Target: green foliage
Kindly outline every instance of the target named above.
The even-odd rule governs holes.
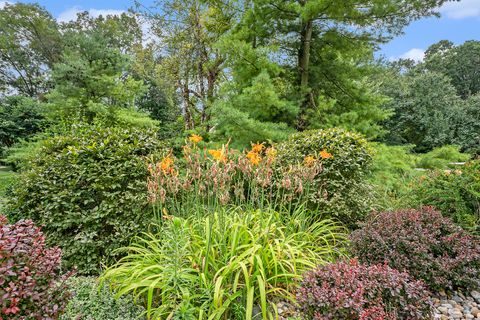
[[[458,132],[457,137],[455,142],[462,147],[462,149],[468,152],[480,155],[480,94],[476,94],[471,96],[464,102],[463,111],[460,115],[458,121]]]
[[[76,121],[85,121],[91,123],[95,118],[99,118],[106,122],[115,123],[117,109],[134,107],[135,98],[143,94],[145,90],[142,81],[133,79],[133,77],[124,75],[128,65],[128,57],[120,52],[117,48],[108,46],[108,39],[102,34],[101,30],[82,31],[72,30],[67,30],[65,36],[66,45],[59,63],[55,64],[51,75],[55,88],[48,94],[47,115],[56,122],[63,121],[68,125]]]
[[[369,180],[372,186],[375,200],[374,208],[381,210],[390,210],[403,207],[407,201],[410,188],[410,184],[413,178],[420,176],[423,172],[415,170],[415,164],[418,158],[410,152],[413,146],[390,146],[380,143],[373,144],[374,152],[372,164],[372,168]]]
[[[193,319],[244,319],[251,320],[254,306],[261,308],[261,319],[267,319],[276,312],[271,304],[274,298],[293,299],[293,292],[296,282],[304,271],[312,268],[318,263],[325,263],[336,256],[344,241],[343,229],[329,221],[313,222],[305,212],[291,218],[279,213],[258,211],[246,212],[233,211],[217,213],[204,217],[175,218],[165,221],[157,234],[146,234],[136,239],[130,247],[125,248],[128,254],[104,273],[103,278],[111,282],[112,286],[121,294],[132,292],[146,304],[148,313],[154,318]]]
[[[5,158],[3,160],[6,164],[12,166],[14,170],[20,170],[24,168],[28,167],[28,162],[36,157],[40,150],[44,141],[50,137],[51,137],[51,133],[40,133],[33,137],[28,141],[21,141],[9,148],[6,152]]]
[[[454,167],[452,163],[461,162],[465,162],[470,159],[471,156],[460,152],[458,146],[445,145],[445,146],[433,149],[433,150],[425,154],[418,155],[418,160],[416,166],[420,168],[431,169],[446,169]]]
[[[372,158],[372,151],[366,140],[361,135],[340,129],[328,129],[307,131],[291,135],[288,140],[277,145],[278,155],[276,165],[286,167],[304,162],[305,157],[312,156],[318,159],[322,159],[322,170],[315,179],[312,188],[311,203],[320,216],[340,219],[345,224],[352,226],[371,209],[371,192],[370,187],[366,180],[366,176],[369,171]]]
[[[418,183],[417,179],[424,179],[427,170],[445,170],[453,168],[461,168],[460,166],[451,164],[451,163],[468,161],[470,155],[459,152],[459,148],[455,146],[444,146],[433,150],[425,154],[417,154],[411,153],[412,146],[388,146],[384,144],[378,143],[374,145],[375,152],[373,158],[372,173],[370,176],[370,181],[373,186],[375,197],[375,208],[382,210],[390,210],[416,206],[415,202],[412,202],[412,187]]]
[[[41,142],[41,149],[25,168],[20,177],[19,183],[14,188],[7,212],[12,219],[30,218],[43,227],[49,242],[59,246],[63,249],[64,264],[68,267],[77,266],[80,272],[84,274],[97,273],[101,261],[109,261],[113,260],[112,250],[127,244],[131,236],[142,230],[150,221],[145,184],[147,173],[144,157],[155,151],[158,146],[154,131],[148,130],[77,126],[67,133],[57,135]]]
[[[50,13],[37,4],[17,3],[8,2],[0,10],[0,94],[18,94],[30,97],[36,97],[44,93],[48,88],[47,82],[51,66],[58,61],[63,45],[56,21]]]
[[[250,79],[249,85],[236,92],[230,85],[229,95],[218,101],[213,111],[214,120],[213,124],[216,129],[216,134],[232,139],[236,145],[243,147],[247,146],[252,141],[277,141],[286,139],[289,133],[294,131],[287,125],[292,124],[298,111],[298,106],[291,102],[281,97],[281,83],[275,82],[265,70]]]
[[[443,40],[431,46],[426,51],[425,62],[423,67],[430,71],[440,72],[448,77],[455,88],[459,96],[465,99],[480,92],[480,83],[478,79],[478,74],[480,71],[480,41],[472,40],[457,46],[449,41]]]
[[[6,148],[10,147],[15,143],[23,139],[27,139],[42,129],[45,123],[44,118],[41,113],[39,103],[32,99],[21,96],[10,96],[0,101],[0,159],[5,153]]]
[[[68,280],[67,284],[72,292],[73,296],[69,301],[60,319],[61,320],[70,320],[74,319],[91,320],[136,320],[145,319],[142,316],[144,309],[135,305],[131,296],[123,296],[116,299],[115,293],[110,291],[107,286],[98,286],[96,278],[84,277],[73,277]]]
[[[415,64],[407,59],[391,64],[389,68],[376,76],[377,82],[381,84],[381,92],[390,98],[390,102],[384,103],[384,108],[393,111],[393,116],[383,124],[389,132],[385,141],[391,144],[416,144],[415,151],[424,152],[446,144],[454,144],[460,146],[463,151],[474,153],[480,152],[480,105],[478,97],[480,86],[476,76],[478,68],[478,51],[480,46],[478,41],[468,41],[461,45],[456,46],[450,41],[443,40],[431,46],[427,51],[424,63]]]
[[[393,111],[393,115],[385,122],[385,126],[389,133],[386,137],[386,141],[390,144],[415,144],[415,151],[422,152],[429,151],[436,147],[454,143],[458,116],[460,112],[461,99],[456,94],[455,88],[450,84],[450,79],[439,73],[429,72],[431,73],[415,73],[404,76],[399,75],[394,81],[385,81],[383,91],[392,99],[383,106]]]
[[[11,171],[9,167],[4,167],[0,166],[0,211],[3,212],[3,206],[7,199],[7,193],[10,187],[14,182],[16,177],[16,174],[12,171]]]
[[[446,171],[442,170],[433,171],[419,178],[413,183],[410,193],[411,198],[410,203],[415,206],[426,205],[430,205],[436,207],[443,215],[448,217],[464,228],[474,233],[480,234],[480,160],[475,160],[464,165],[455,170],[450,170]]]

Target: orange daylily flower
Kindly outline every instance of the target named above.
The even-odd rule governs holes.
[[[203,139],[200,135],[194,134],[193,134],[189,137],[189,141],[194,142],[192,143],[196,144],[203,140]]]
[[[315,163],[317,159],[314,157],[310,155],[309,155],[304,158],[304,164],[308,167],[310,167]]]
[[[262,159],[259,154],[253,151],[253,150],[249,152],[248,152],[246,156],[249,160],[251,164],[256,165],[258,165],[262,160]]]
[[[221,149],[217,149],[215,150],[208,150],[208,152],[214,159],[218,161],[225,162],[227,161],[227,157],[225,155],[223,150]]]
[[[164,157],[161,162],[160,164],[161,170],[165,173],[171,173],[174,171],[173,166],[174,162],[173,158],[169,155],[165,157]]]
[[[325,150],[322,150],[320,153],[320,157],[321,155],[322,159],[326,159],[333,158],[333,155]]]
[[[263,143],[258,143],[258,142],[254,144],[252,144],[252,149],[251,151],[255,153],[259,153],[262,152],[262,151],[265,147]]]

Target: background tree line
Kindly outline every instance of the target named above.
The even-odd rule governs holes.
[[[131,11],[118,16],[92,17],[86,12],[79,14],[75,21],[59,22],[39,4],[9,3],[0,12],[0,139],[2,151],[40,132],[54,134],[78,123],[100,124],[104,126],[136,126],[157,128],[162,138],[182,137],[193,131],[212,141],[233,141],[239,148],[253,141],[282,141],[292,132],[318,128],[341,127],[362,133],[372,140],[384,141],[390,144],[414,144],[416,151],[424,152],[445,144],[459,144],[463,150],[478,152],[480,135],[479,76],[480,43],[472,40],[458,47],[448,41],[442,41],[428,48],[424,62],[416,64],[411,61],[382,62],[375,59],[374,54],[378,47],[400,33],[413,20],[432,15],[445,0],[350,0],[339,3],[333,0],[250,0],[244,1],[180,0],[163,0],[147,8],[137,1]]]

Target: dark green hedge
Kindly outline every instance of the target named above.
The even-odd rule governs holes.
[[[50,244],[62,247],[64,265],[68,268],[77,267],[81,274],[94,274],[98,272],[101,262],[109,262],[114,258],[112,250],[126,245],[132,236],[144,230],[150,220],[150,211],[147,204],[146,187],[147,170],[144,157],[154,152],[160,146],[153,131],[149,130],[93,127],[80,127],[73,128],[69,133],[50,138],[45,141],[36,158],[30,161],[27,168],[21,175],[18,183],[14,188],[7,209],[7,213],[12,221],[24,218],[32,219],[37,225],[42,225]]]

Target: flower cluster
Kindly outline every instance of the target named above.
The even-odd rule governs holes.
[[[266,147],[264,143],[258,143],[252,144],[251,148],[242,152],[231,149],[227,144],[218,149],[200,149],[197,144],[202,138],[193,134],[183,148],[183,159],[175,159],[170,152],[158,162],[149,162],[148,167],[150,175],[148,182],[149,202],[162,208],[159,212],[165,213],[165,209],[169,213],[173,206],[180,211],[187,207],[200,206],[205,208],[228,204],[239,205],[250,205],[254,207],[261,207],[266,204],[278,204],[283,205],[294,200],[299,204],[310,190],[309,186],[315,178],[322,170],[322,160],[308,155],[302,163],[279,168],[274,166],[277,152],[273,146]]]
[[[370,266],[359,264],[355,259],[347,262],[342,261],[324,266],[310,272],[305,275],[297,294],[297,300],[303,313],[310,319],[326,319],[365,320],[428,319],[431,313],[431,306],[429,300],[429,294],[424,284],[420,281],[412,280],[408,273],[402,273],[385,265],[374,265]]]
[[[31,220],[23,220],[11,225],[7,223],[5,217],[0,216],[0,319],[56,319],[64,308],[70,295],[65,282],[70,275],[60,276],[60,268],[61,252],[59,248],[45,248],[45,238],[39,228],[35,227]]]

